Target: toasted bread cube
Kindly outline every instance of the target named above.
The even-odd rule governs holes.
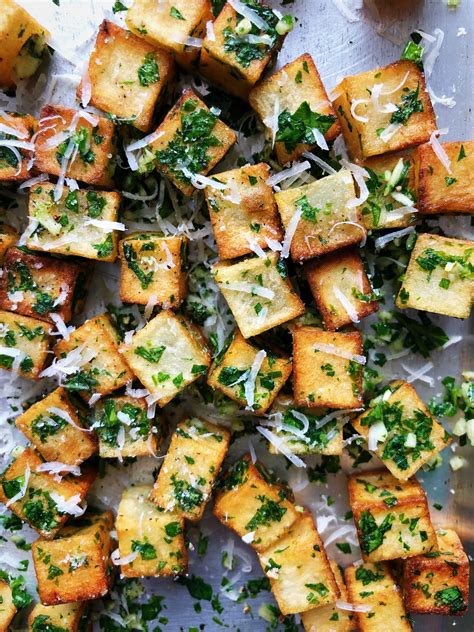
[[[442,147],[447,156],[450,166],[448,170],[438,158],[429,143],[421,145],[414,150],[414,155],[418,202],[417,206],[421,214],[442,214],[446,213],[469,214],[474,213],[474,185],[472,177],[474,166],[474,141],[460,141],[456,142],[441,143]]]
[[[333,140],[340,134],[340,126],[311,55],[305,53],[259,83],[249,95],[250,106],[255,110],[266,127],[267,135],[271,141],[275,140],[274,146],[278,162],[283,165],[298,158],[305,152],[317,146],[314,129],[320,132],[328,142]],[[273,132],[270,122],[274,119],[275,103],[279,105],[278,118],[278,126],[275,139],[273,139]]]
[[[206,372],[211,360],[205,340],[199,329],[180,315],[175,315],[172,311],[163,310],[134,335],[129,343],[123,343],[120,348],[121,352],[136,376],[148,390],[160,407],[164,406],[189,385]]]
[[[232,341],[223,356],[216,357],[210,369],[207,381],[211,387],[220,391],[244,407],[247,406],[258,415],[264,414],[272,404],[278,393],[290,376],[292,369],[291,360],[287,357],[283,357],[271,352],[264,351],[265,355],[260,365],[251,394],[246,392],[246,381],[236,382],[246,374],[249,375],[258,353],[262,354],[262,350],[246,341],[237,329],[233,335]],[[251,399],[250,403],[247,396]]]
[[[359,407],[362,403],[362,338],[359,332],[328,332],[313,326],[296,327],[293,333],[294,398],[296,405],[310,408],[325,407],[342,409]]]
[[[305,512],[292,524],[284,535],[259,554],[259,560],[263,570],[270,580],[271,588],[281,612],[285,615],[303,612],[334,603],[340,594],[322,542],[315,525],[313,517],[309,512]]]
[[[469,559],[456,532],[450,529],[441,529],[436,532],[438,550],[429,554],[413,557],[403,561],[402,566],[402,576],[401,580],[405,604],[408,611],[419,614],[465,615],[469,602]]]
[[[6,504],[11,511],[26,522],[46,539],[52,539],[70,516],[61,506],[78,494],[79,500],[74,499],[74,505],[80,504],[85,498],[94,481],[96,472],[92,467],[83,466],[82,473],[80,477],[64,476],[59,483],[52,474],[37,469],[44,462],[32,448],[26,448],[13,460],[1,476],[0,501]]]
[[[343,420],[331,419],[320,427],[319,422],[331,412],[324,408],[320,409],[297,407],[291,397],[280,394],[274,403],[270,413],[280,413],[284,416],[282,420],[286,429],[280,428],[278,424],[270,430],[282,441],[282,448],[287,448],[294,454],[308,454],[341,455],[343,451]],[[271,454],[279,454],[280,450],[272,443],[268,443],[268,449]],[[306,421],[301,420],[303,415],[309,424],[305,430]],[[295,430],[295,435],[290,431],[292,426]],[[304,440],[300,434],[306,435]]]
[[[186,296],[187,288],[186,268],[187,260],[188,239],[184,236],[174,236],[164,237],[156,233],[133,233],[127,236],[119,245],[121,267],[120,284],[120,297],[123,302],[130,303],[146,304],[150,301],[164,309],[178,308]]]
[[[51,606],[45,606],[40,603],[35,605],[28,618],[29,632],[35,632],[45,630],[45,632],[51,630],[54,632],[82,632],[81,622],[87,606],[86,602],[78,602]]]
[[[234,464],[232,468],[228,471],[217,493],[214,506],[214,514],[225,526],[233,530],[257,551],[261,553],[281,538],[301,515],[293,504],[288,498],[288,491],[282,486],[271,482],[268,474],[260,464],[253,464],[250,455],[246,455]]]
[[[400,481],[387,471],[376,470],[352,475],[349,478],[349,498],[364,560],[372,562],[411,557],[436,549],[436,537],[430,518],[425,492],[416,479],[412,478],[407,481]]]
[[[48,358],[52,327],[40,320],[0,310],[0,368],[18,372],[21,376],[36,380],[43,369]]]
[[[142,131],[149,131],[155,107],[173,74],[173,61],[168,53],[155,47],[110,21],[104,20],[100,25],[94,49],[89,59],[88,74],[91,90],[90,104],[120,119],[130,121],[133,126]],[[78,89],[78,97],[81,98],[85,88],[83,80]]]
[[[31,545],[41,604],[48,606],[100,598],[107,594],[112,580],[112,566],[110,560],[110,555],[113,543],[110,533],[113,523],[112,512],[108,511],[98,515],[88,514],[79,519],[78,523],[62,529],[57,539],[49,541],[40,538]]]
[[[358,566],[349,566],[344,572],[348,595],[348,600],[350,604],[367,606],[371,610],[354,612],[355,621],[360,632],[378,632],[382,629],[386,628],[393,632],[411,632],[412,628],[410,621],[406,613],[401,594],[400,587],[396,584],[388,564],[384,563],[368,563]]]
[[[150,500],[164,511],[178,513],[188,520],[197,521],[202,517],[206,504],[210,497],[212,489],[227,451],[230,439],[230,433],[225,429],[203,420],[196,418],[190,418],[180,423],[172,437],[171,443],[150,495]]]
[[[325,327],[330,330],[336,330],[353,322],[357,322],[378,310],[378,303],[373,298],[373,292],[361,258],[356,251],[350,249],[329,254],[320,259],[312,261],[305,265],[305,275],[319,311],[322,315]]]
[[[134,0],[133,4],[127,13],[126,22],[128,27],[131,31],[151,44],[174,54],[179,63],[187,67],[194,64],[199,55],[199,49],[192,47],[186,43],[189,37],[202,38],[206,28],[206,23],[214,18],[209,0],[194,0],[190,2],[186,0],[162,0],[157,8],[155,0]]]
[[[213,178],[227,187],[223,190],[207,185],[205,191],[207,204],[220,259],[230,259],[250,254],[257,245],[263,248],[268,248],[268,240],[283,240],[283,235],[272,189],[266,182],[270,174],[268,165],[260,163],[256,165],[247,165],[239,169],[235,169],[217,174]]]
[[[422,465],[431,459],[451,442],[450,436],[431,414],[411,384],[401,381],[396,381],[391,383],[371,407],[351,422],[357,432],[369,441],[369,450],[382,461],[395,478],[406,481],[418,471]],[[374,446],[370,444],[374,435],[377,437]]]
[[[301,261],[325,254],[353,244],[357,244],[364,239],[366,232],[361,223],[360,207],[351,208],[347,206],[348,202],[356,198],[353,180],[349,170],[342,169],[335,174],[303,186],[284,190],[275,195],[281,219],[286,231],[294,224],[295,220],[299,217],[290,247],[291,256],[294,261]],[[353,226],[354,222],[360,226]]]
[[[115,165],[114,157],[116,152],[114,137],[115,126],[112,122],[104,117],[84,113],[84,111],[48,104],[43,107],[40,114],[39,129],[43,132],[37,136],[35,143],[35,167],[40,171],[59,177],[66,166],[65,176],[93,185],[112,188]],[[62,132],[66,135],[66,139],[58,145],[49,140]],[[68,159],[71,148],[74,152]]]
[[[0,146],[0,182],[19,182],[28,179],[30,176],[32,154],[31,150],[27,148],[31,142],[31,138],[36,130],[36,119],[29,115],[23,115],[12,113],[0,115],[0,123],[2,126],[2,131],[0,134],[0,139],[8,139],[12,141],[17,142],[19,146],[8,147]]]
[[[54,322],[52,314],[59,316],[66,323],[72,318],[74,309],[74,296],[80,276],[81,268],[77,264],[63,260],[29,254],[18,248],[10,248],[5,256],[3,272],[0,278],[0,308],[26,316],[34,317],[47,322]]]
[[[411,210],[417,205],[415,168],[413,158],[406,154],[389,154],[370,158],[364,161],[361,166],[367,171],[369,177],[365,180],[369,193],[368,199],[361,205],[362,222],[367,230],[378,230],[387,228],[406,227],[415,223],[417,218],[416,210]]]
[[[305,632],[351,632],[355,629],[353,621],[354,615],[345,610],[340,609],[334,604],[330,604],[322,607],[317,607],[302,613],[301,618]],[[329,562],[339,592],[341,601],[348,601],[347,591],[342,573],[338,565],[333,561]]]
[[[81,409],[72,400],[65,388],[59,387],[44,398],[31,406],[22,414],[15,419],[16,426],[21,430],[45,460],[52,462],[60,462],[70,465],[79,465],[97,451],[97,440],[88,427]]]
[[[236,11],[230,3],[226,3],[213,23],[213,34],[208,34],[205,38],[202,46],[199,67],[200,73],[213,83],[222,88],[225,92],[246,100],[250,91],[260,78],[266,68],[276,56],[284,40],[284,36],[279,36],[275,28],[279,20],[269,7],[260,2],[251,1],[246,3],[266,24],[266,28],[261,28],[253,24],[249,34],[265,38],[268,43],[249,44],[237,31],[237,27],[241,26],[244,16]]]
[[[236,141],[236,134],[216,116],[192,90],[186,89],[177,103],[170,111],[156,131],[158,137],[149,144],[142,160],[139,161],[139,169],[147,172],[153,165],[163,175],[167,177],[185,195],[190,196],[196,191],[192,180],[204,176],[212,170]],[[189,165],[183,171],[183,159]]]
[[[474,264],[474,241],[463,240],[431,234],[419,234],[411,255],[396,301],[397,308],[411,308],[459,318],[468,318],[474,298],[474,284],[472,278],[472,271]]]
[[[13,598],[12,591],[9,585],[6,581],[0,580],[0,630],[6,631],[9,629],[9,625],[16,613],[17,609],[13,602]]]
[[[16,229],[6,224],[0,223],[0,264],[3,263],[5,255],[9,248],[15,245],[19,238],[19,235]]]
[[[42,183],[30,190],[29,205],[29,224],[26,244],[29,249],[68,255],[76,255],[84,258],[107,262],[114,262],[117,256],[118,232],[110,229],[106,222],[117,222],[121,196],[116,192],[84,190],[72,190],[65,187],[58,201],[54,200],[54,184]],[[91,224],[89,220],[98,221],[99,225]],[[104,222],[104,226],[100,226],[100,222]]]
[[[95,393],[106,395],[124,386],[129,381],[133,379],[133,375],[128,366],[119,353],[118,346],[117,333],[107,314],[102,314],[87,321],[70,334],[69,340],[62,339],[56,344],[54,351],[59,361],[69,355],[90,358],[90,360],[81,365],[78,371],[69,375],[62,385],[68,390],[78,392],[87,400]]]
[[[106,397],[98,403],[94,410],[94,426],[99,438],[99,454],[101,458],[124,458],[129,457],[148,456],[157,452],[163,440],[163,430],[161,425],[155,430],[152,419],[147,418],[147,406],[145,400],[126,396]]]
[[[127,557],[131,554],[136,553],[136,557],[130,562],[121,566],[121,574],[126,577],[147,577],[170,576],[186,573],[187,569],[187,551],[184,533],[184,516],[179,512],[174,513],[163,511],[147,499],[151,491],[151,487],[141,485],[124,490],[118,509],[116,525],[119,549],[121,558]]]
[[[436,130],[436,118],[426,86],[424,75],[416,63],[406,60],[400,60],[387,66],[344,78],[334,91],[338,95],[332,103],[337,113],[346,145],[352,158],[362,160],[369,157],[405,149],[428,141],[432,132]]]
[[[226,262],[222,262],[213,266],[213,273],[218,286],[224,296],[244,338],[248,338],[261,333],[299,316],[304,312],[304,304],[293,289],[287,275],[286,266],[277,253],[269,252],[265,258],[257,257],[246,259],[237,263],[230,264]]]
[[[0,88],[13,88],[19,79],[27,79],[34,74],[47,54],[48,49],[46,41],[49,37],[48,31],[43,27],[24,9],[12,0],[2,0],[2,12],[0,18],[0,41],[2,52],[0,60]]]

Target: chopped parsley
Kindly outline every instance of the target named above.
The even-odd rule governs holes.
[[[173,5],[170,10],[170,16],[181,21],[185,21],[185,19],[181,12],[175,7]]]
[[[131,548],[132,552],[138,552],[141,558],[146,561],[156,559],[157,555],[155,547],[149,542],[145,536],[144,541],[132,540]]]
[[[249,531],[254,531],[261,526],[268,526],[273,522],[280,522],[287,510],[286,508],[281,506],[279,501],[277,502],[262,495],[260,495],[256,498],[261,502],[261,506],[259,507],[254,515],[245,526],[245,529]]]
[[[437,591],[434,595],[435,605],[439,607],[448,606],[450,614],[455,614],[466,609],[467,605],[464,600],[461,590],[457,586],[454,586]]]
[[[92,247],[97,250],[97,254],[98,258],[105,258],[110,257],[114,249],[114,244],[113,239],[111,234],[108,234],[104,241],[98,244],[92,244]]]
[[[297,209],[301,211],[301,219],[314,223],[317,221],[319,212],[321,211],[321,209],[310,204],[306,195],[297,200],[295,204]]]
[[[137,254],[133,247],[131,243],[123,242],[123,254],[126,261],[129,269],[134,273],[140,282],[142,289],[146,290],[152,281],[154,275],[152,270],[146,274],[138,264],[138,259]]]
[[[371,512],[366,510],[362,512],[357,525],[361,535],[361,548],[364,553],[368,555],[382,545],[386,531],[391,530],[395,517],[393,513],[388,513],[384,518],[381,524],[378,526]]]
[[[408,88],[404,88],[405,94],[402,95],[401,100],[401,104],[397,106],[397,110],[393,112],[389,122],[392,124],[401,124],[406,125],[412,114],[416,112],[423,112],[423,106],[422,102],[419,98],[419,84],[417,84],[416,90],[409,90]]]
[[[156,347],[151,347],[147,348],[142,346],[138,346],[135,350],[135,354],[141,357],[150,363],[157,363],[160,361],[163,354],[166,348],[167,347],[163,345]]]
[[[142,64],[138,69],[138,74],[139,82],[141,86],[146,87],[158,82],[160,77],[158,65],[156,60],[154,52],[151,52],[146,55],[144,60]]]
[[[118,447],[118,440],[120,429],[127,428],[127,441],[133,442],[148,437],[150,426],[150,422],[147,417],[145,409],[127,402],[123,403],[113,398],[107,398],[103,400],[102,406],[99,410],[96,421],[96,431],[101,441],[112,447]],[[127,416],[130,421],[129,425],[124,424],[118,417],[119,412]]]
[[[325,115],[312,111],[307,101],[304,101],[292,115],[288,110],[283,110],[278,117],[278,130],[275,139],[276,142],[281,142],[285,145],[285,150],[290,153],[300,144],[314,145],[317,141],[313,130],[317,130],[324,135],[332,126],[336,118],[332,115]]]

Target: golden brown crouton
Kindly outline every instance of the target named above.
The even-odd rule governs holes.
[[[331,331],[352,323],[356,323],[378,310],[378,304],[375,298],[361,258],[353,249],[334,252],[319,259],[310,262],[305,265],[305,275],[319,311],[322,315],[325,327]]]
[[[142,39],[108,20],[104,20],[100,26],[95,45],[89,60],[87,80],[90,84],[91,95],[90,104],[114,116],[120,121],[128,121],[139,130],[146,132],[150,129],[155,106],[164,92],[169,81],[173,75],[173,60],[168,53],[149,44]],[[78,98],[82,97],[86,89],[84,78],[78,90]]]
[[[187,569],[187,551],[184,532],[184,516],[179,512],[164,512],[147,499],[152,489],[148,486],[140,485],[124,490],[119,506],[116,524],[120,557],[124,558],[136,553],[136,557],[128,563],[121,566],[121,573],[126,577],[147,577],[170,576],[186,573]]]
[[[464,319],[469,317],[474,296],[474,284],[472,278],[472,271],[474,263],[474,242],[431,234],[419,234],[411,255],[396,302],[397,308],[411,308]]]
[[[286,65],[269,77],[260,82],[251,92],[249,96],[250,105],[255,110],[266,127],[267,134],[274,143],[276,155],[279,163],[283,165],[298,158],[306,151],[310,151],[318,144],[315,129],[328,141],[334,140],[340,132],[340,126],[316,67],[311,56],[306,53]],[[274,119],[276,104],[278,105],[278,129],[274,131],[268,123]],[[295,124],[304,122],[302,134],[295,134]],[[314,125],[314,129],[309,125],[308,117]],[[272,138],[275,132],[276,138]]]
[[[250,258],[232,264],[225,262],[218,263],[213,268],[215,279],[229,306],[240,330],[245,339],[268,330],[301,315],[304,311],[304,306],[301,300],[291,286],[284,261],[280,259],[278,253],[268,252],[267,256]]]
[[[188,520],[197,521],[202,517],[206,505],[210,497],[213,485],[218,474],[229,445],[230,433],[225,429],[203,420],[193,417],[180,423],[172,437],[171,443],[150,495],[150,500],[166,512],[178,513]]]
[[[364,560],[372,562],[410,557],[432,551],[437,545],[435,533],[430,518],[425,492],[416,479],[412,478],[407,481],[400,481],[386,470],[376,470],[352,475],[349,478],[349,499]]]
[[[405,481],[415,474],[421,466],[452,442],[450,436],[431,414],[411,384],[401,381],[395,381],[371,404],[370,408],[351,422],[357,432],[368,440],[370,451],[376,455],[397,479]]]
[[[432,132],[436,130],[436,119],[425,82],[424,74],[415,63],[407,60],[400,60],[386,66],[344,78],[334,91],[337,95],[333,102],[347,147],[352,158],[363,160],[369,157],[405,149],[428,141]]]
[[[46,461],[54,461],[72,465],[79,465],[97,451],[97,440],[95,434],[90,430],[85,422],[84,412],[63,387],[59,387],[31,406],[22,414],[15,419],[16,425],[27,437]]]
[[[356,331],[348,332],[327,332],[319,328],[311,326],[295,327],[293,334],[294,399],[296,404],[310,408],[319,407],[326,407],[342,409],[360,407],[362,400],[362,368],[363,358],[362,339],[360,333]]]
[[[0,311],[0,344],[1,348],[0,357],[0,367],[18,373],[23,377],[37,380],[49,357],[48,355],[51,338],[52,326],[38,319],[16,314],[14,312]]]
[[[472,175],[474,167],[474,141],[459,141],[457,142],[442,143],[442,148],[446,154],[449,165],[449,169],[438,159],[430,143],[421,145],[414,150],[414,157],[419,211],[423,214],[442,214],[447,213],[470,214],[474,213],[474,184]]]
[[[66,526],[52,542],[40,538],[32,544],[33,559],[38,583],[38,591],[42,605],[55,605],[100,598],[107,594],[113,577],[110,556],[113,542],[110,533],[113,523],[113,513],[108,511],[100,515],[87,514],[78,520],[76,525]]]
[[[402,565],[402,586],[406,608],[410,612],[421,614],[465,615],[469,602],[469,569],[470,563],[456,532],[450,529],[439,529],[436,533],[438,550],[422,555],[403,560]]]

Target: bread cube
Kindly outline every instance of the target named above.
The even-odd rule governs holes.
[[[150,487],[141,485],[124,490],[119,506],[116,524],[120,557],[123,558],[136,553],[135,559],[121,566],[121,574],[126,577],[148,577],[171,576],[187,572],[187,551],[184,533],[184,518],[180,512],[173,513],[163,511],[147,499],[151,491]]]
[[[64,476],[60,482],[51,474],[37,469],[44,463],[39,455],[31,448],[26,448],[13,460],[1,476],[0,500],[21,519],[25,521],[46,539],[53,539],[61,527],[71,515],[66,509],[67,502],[71,501],[73,505],[81,505],[94,481],[96,472],[93,468],[84,465],[80,477]]]
[[[451,529],[441,529],[436,532],[438,550],[431,553],[410,558],[403,561],[401,580],[406,609],[410,612],[420,614],[465,615],[469,602],[469,559],[456,532]]]
[[[301,515],[288,497],[288,491],[282,486],[271,482],[269,476],[259,463],[253,464],[250,455],[246,455],[236,463],[226,474],[218,490],[214,505],[214,514],[225,526],[233,530],[258,552],[262,553],[281,538]]]
[[[0,630],[7,631],[11,622],[17,611],[17,609],[13,602],[12,590],[6,581],[0,580]]]
[[[97,439],[88,427],[84,413],[73,401],[68,393],[63,387],[59,387],[31,406],[22,414],[15,419],[16,426],[28,439],[46,461],[64,463],[70,465],[79,465],[97,451]]]
[[[379,230],[387,228],[406,227],[415,223],[417,218],[415,207],[418,207],[417,198],[415,168],[413,158],[406,153],[375,156],[364,161],[361,166],[366,170],[368,176],[365,180],[369,193],[367,200],[361,205],[362,223],[369,230]]]
[[[95,393],[106,395],[124,386],[129,381],[133,379],[133,375],[128,366],[119,353],[118,346],[117,333],[107,314],[102,314],[87,321],[70,334],[69,340],[62,339],[56,344],[54,351],[59,362],[67,357],[78,363],[78,370],[68,375],[62,385],[69,391],[77,392],[87,400]]]
[[[196,326],[192,324],[183,317],[168,310],[164,310],[148,322],[146,326],[134,334],[130,342],[121,344],[120,351],[136,376],[148,390],[161,408],[171,401],[174,397],[202,375],[210,364],[210,355],[204,338]]]
[[[349,498],[364,560],[371,562],[411,557],[432,551],[437,546],[435,532],[431,523],[425,492],[416,479],[412,478],[407,481],[399,481],[390,472],[383,470],[375,470],[349,476]]]
[[[261,19],[265,27],[261,28],[251,21],[244,21],[245,16],[236,11],[228,1],[223,7],[213,24],[212,32],[205,37],[201,51],[199,70],[208,80],[220,87],[226,92],[246,100],[250,91],[260,78],[267,66],[271,64],[283,42],[285,36],[280,36],[275,28],[279,20],[270,8],[259,1],[251,0],[246,0],[245,4]],[[261,43],[248,42],[248,35],[262,39]],[[246,35],[241,34],[246,31]]]
[[[138,399],[126,396],[106,397],[96,405],[94,411],[94,426],[99,439],[99,454],[101,458],[121,458],[145,456],[156,453],[163,439],[163,432],[161,427],[154,432],[153,420],[147,417],[147,404],[143,398]]]
[[[351,632],[355,629],[353,621],[354,615],[345,610],[340,609],[334,604],[330,604],[325,606],[317,607],[302,613],[301,618],[305,632]],[[339,600],[347,602],[348,600],[347,591],[342,573],[338,565],[333,561],[329,562],[340,595]]]
[[[65,177],[70,178],[93,185],[113,188],[113,175],[115,167],[115,157],[116,150],[114,136],[115,125],[108,119],[79,110],[48,104],[41,109],[39,127],[42,131],[37,137],[35,143],[35,167],[40,171],[56,176],[60,176],[64,173]],[[65,136],[64,140],[59,142],[57,136],[61,133]]]
[[[122,302],[146,305],[150,301],[164,309],[178,308],[186,296],[187,288],[186,268],[187,260],[188,239],[184,236],[174,236],[164,237],[157,233],[133,233],[129,235],[119,245],[121,267],[120,284],[120,295]]]
[[[36,380],[43,369],[48,358],[52,327],[40,320],[0,310],[0,368],[13,371],[24,377]]]
[[[177,428],[172,436],[171,443],[150,495],[150,500],[164,511],[178,513],[188,520],[197,521],[201,519],[207,502],[210,497],[212,489],[227,451],[230,439],[230,433],[225,429],[203,420],[196,418],[190,418],[178,424]]]
[[[284,535],[259,554],[259,560],[263,570],[269,579],[272,591],[282,614],[293,614],[307,611],[327,605],[335,602],[340,593],[338,588],[322,542],[315,525],[313,517],[309,512],[305,512],[292,524]]]
[[[362,160],[369,157],[405,149],[428,141],[432,132],[436,130],[436,118],[426,86],[423,72],[413,61],[399,60],[387,66],[344,78],[334,91],[337,95],[332,105],[337,112],[344,139],[352,158]]]
[[[304,186],[283,190],[275,195],[278,208],[285,230],[294,225],[296,215],[298,219],[290,248],[291,256],[294,261],[301,261],[325,254],[362,241],[367,233],[361,224],[361,216],[359,207],[348,208],[347,203],[357,198],[350,170],[342,169],[336,174],[322,178]]]
[[[118,232],[106,224],[117,221],[121,196],[116,192],[84,190],[71,190],[65,186],[58,201],[53,200],[55,185],[48,183],[42,183],[30,190],[29,205],[29,222],[26,244],[29,249],[68,255],[75,255],[88,259],[107,262],[114,262],[117,256]]]
[[[463,240],[431,234],[419,234],[411,255],[396,301],[397,308],[411,308],[459,318],[468,318],[474,298],[474,289],[472,272],[474,264],[474,241]]]
[[[47,606],[70,603],[100,598],[107,594],[112,580],[112,568],[110,557],[113,542],[110,533],[113,523],[112,512],[108,511],[101,514],[87,514],[74,525],[64,528],[53,542],[39,539],[32,544],[32,552],[41,603]]]
[[[90,84],[91,95],[90,104],[122,120],[127,120],[136,128],[145,132],[150,131],[155,107],[165,91],[168,83],[174,73],[173,61],[168,53],[155,47],[110,21],[104,20],[100,25],[94,49],[89,59],[87,80]],[[83,79],[78,89],[79,100],[87,88]]]
[[[50,37],[48,31],[43,27],[24,9],[12,0],[2,0],[2,12],[0,18],[0,39],[2,54],[0,61],[0,88],[14,88],[19,79],[26,79],[32,76],[39,67],[48,52],[46,40]]]
[[[325,327],[330,330],[335,330],[352,323],[356,323],[378,310],[378,302],[376,301],[361,258],[357,252],[352,249],[348,249],[335,252],[305,264],[305,275],[319,311],[322,315]]]
[[[429,143],[421,145],[415,149],[414,156],[418,202],[417,206],[421,214],[443,214],[447,213],[468,214],[474,213],[474,185],[472,177],[474,166],[474,141],[459,141],[455,142],[441,143],[442,147],[447,156],[450,166],[448,171],[445,166],[438,158]]]
[[[11,142],[17,142],[18,145],[10,147],[0,146],[0,182],[20,182],[29,178],[30,174],[32,155],[31,149],[27,148],[31,146],[31,139],[36,129],[36,119],[29,115],[24,115],[13,113],[6,113],[0,116],[0,123],[2,127],[0,134],[0,140],[7,140]],[[2,61],[0,58],[0,76],[1,74],[1,65]]]
[[[6,224],[0,223],[0,264],[3,263],[5,255],[9,248],[15,245],[19,238],[19,235],[15,228]]]
[[[170,111],[156,131],[159,136],[147,146],[147,150],[139,162],[139,171],[148,171],[152,165],[163,175],[169,178],[174,185],[185,195],[190,196],[196,191],[194,183],[213,169],[236,141],[236,134],[216,116],[192,90],[186,89],[177,103]]]
[[[246,341],[237,329],[233,335],[233,339],[223,356],[216,357],[210,369],[207,381],[212,388],[220,391],[244,407],[248,407],[258,415],[264,415],[291,374],[292,368],[291,360],[287,357],[280,356],[272,352],[266,352],[260,365],[254,383],[247,387],[247,381],[251,379],[250,375],[254,362],[258,362],[257,355],[263,351]],[[243,381],[245,374],[248,378]]]
[[[205,192],[207,204],[220,259],[230,259],[250,254],[257,245],[263,248],[268,248],[268,240],[283,240],[283,235],[272,189],[266,182],[271,173],[267,164],[261,163],[255,165],[250,165],[217,174],[212,178],[227,186],[224,190],[206,185]]]
[[[390,629],[390,632],[411,632],[412,628],[409,617],[406,613],[401,594],[400,587],[396,584],[388,563],[367,563],[359,566],[350,566],[344,571],[349,603],[359,606],[366,606],[368,611],[362,610],[354,612],[355,623],[359,632],[379,632],[382,628]]]
[[[293,333],[294,398],[296,405],[310,408],[319,407],[327,407],[341,409],[361,407],[362,402],[362,365],[365,361],[363,357],[362,337],[358,331],[344,332],[327,332],[317,327],[309,326],[296,327]]]
[[[357,432],[368,440],[370,451],[382,461],[395,478],[405,481],[415,474],[423,464],[427,462],[451,442],[450,436],[431,414],[420,398],[412,385],[403,381],[395,381],[390,384],[383,394],[366,411],[351,422]]]
[[[52,606],[45,606],[40,603],[35,605],[28,618],[29,632],[84,632],[84,628],[80,626],[84,621],[84,616],[87,605],[86,601]]]
[[[6,254],[4,262],[3,273],[0,278],[0,308],[49,322],[53,322],[52,313],[58,316],[66,323],[72,318],[74,309],[74,297],[80,277],[81,269],[79,265],[63,260],[29,254],[18,248],[10,248]]]
[[[257,257],[249,258],[232,264],[225,262],[218,263],[212,268],[215,279],[228,304],[231,311],[244,338],[248,338],[254,336],[295,318],[304,312],[304,305],[290,283],[284,262],[276,252],[269,252],[265,258]]]
[[[319,422],[331,412],[324,408],[320,409],[297,407],[291,397],[280,394],[275,401],[270,413],[282,413],[281,422],[277,420],[271,430],[282,443],[281,448],[287,448],[296,455],[301,454],[341,455],[343,450],[343,421],[336,418],[328,421],[320,427]],[[269,443],[268,449],[271,454],[279,454],[281,450],[273,443]],[[291,428],[295,429],[295,434],[292,433]],[[282,423],[285,427],[283,430]],[[308,423],[306,428],[306,420]],[[304,438],[300,435],[304,434]]]
[[[126,21],[128,29],[151,44],[174,54],[178,62],[186,67],[194,65],[199,55],[199,49],[188,43],[189,38],[202,38],[206,29],[206,22],[214,20],[209,0],[194,0],[190,2],[186,0],[161,0],[157,7],[155,0],[134,0],[133,4],[127,14]]]
[[[260,82],[251,92],[249,96],[250,105],[255,110],[266,127],[267,136],[273,141],[278,162],[282,165],[298,158],[306,151],[311,150],[321,142],[316,136],[316,129],[328,142],[333,140],[340,134],[340,126],[316,67],[311,56],[306,53],[286,65],[269,77]],[[272,129],[275,110],[278,105],[278,125],[276,130]]]

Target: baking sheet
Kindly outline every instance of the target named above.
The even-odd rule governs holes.
[[[278,61],[279,66],[305,52],[312,54],[327,89],[333,88],[341,77],[395,61],[413,29],[419,28],[432,34],[436,28],[444,30],[445,38],[429,84],[436,96],[450,98],[450,106],[435,104],[439,128],[448,127],[450,132],[442,140],[472,139],[473,124],[471,107],[473,87],[471,64],[474,1],[464,0],[456,11],[448,10],[445,0],[369,0],[361,10],[356,9],[362,2],[347,0],[359,21],[350,22],[341,15],[331,0],[296,0],[283,8],[278,0],[268,4],[298,16],[298,24],[286,40]],[[214,519],[208,509],[202,523],[187,530],[191,541],[197,549],[199,531],[211,538],[208,550],[203,559],[190,550],[190,573],[202,576],[219,596],[224,609],[221,614],[207,601],[201,601],[202,612],[196,613],[193,599],[184,587],[167,580],[147,580],[142,598],[146,600],[148,594],[163,595],[165,608],[159,616],[168,618],[168,624],[159,623],[160,629],[173,631],[197,628],[204,622],[206,630],[220,630],[223,623],[231,629],[264,631],[270,624],[257,615],[261,603],[274,603],[270,593],[261,593],[258,598],[239,603],[233,602],[220,591],[222,575],[234,582],[235,591],[251,578],[262,576],[257,559],[253,552]],[[56,54],[53,59],[50,73],[56,75],[54,85],[44,77],[20,88],[19,100],[30,112],[37,113],[45,101],[73,106],[76,85],[81,75],[99,23],[105,17],[120,23],[124,14],[112,15],[113,0],[61,0],[60,9],[50,0],[19,0],[22,4],[51,31]],[[474,554],[472,469],[472,449],[457,450],[469,460],[469,466],[453,474],[448,467],[449,451],[445,451],[444,464],[437,470],[419,475],[431,503],[441,503],[444,510],[431,512],[436,525],[454,527],[460,534],[468,553]],[[449,335],[464,334],[464,341],[431,355],[436,368],[430,373],[436,376],[434,389],[418,381],[415,386],[426,401],[441,391],[440,380],[446,375],[460,376],[461,370],[472,369],[473,333],[471,324],[442,317],[433,317]],[[90,504],[116,507],[121,491],[133,481],[151,482],[157,462],[150,458],[125,466],[108,466],[106,477],[97,482],[90,497]],[[348,510],[344,472],[329,476],[327,485],[311,483],[295,495],[298,501],[309,505],[321,521],[329,512],[326,498],[333,497],[339,517]],[[416,631],[474,630],[473,608],[464,618],[436,617],[414,617]],[[264,442],[252,435],[251,441],[260,458],[286,478],[296,490],[305,478],[304,471],[290,467],[282,456],[270,457]],[[115,296],[117,267],[102,265],[92,285],[108,298]],[[470,231],[468,219],[455,218],[439,221],[450,236],[467,237]],[[14,554],[17,560],[28,559],[30,555],[16,550],[14,546],[0,544],[0,566],[8,570]],[[23,439],[0,417],[3,432],[0,441],[12,443]],[[345,565],[361,556],[359,550],[351,557],[342,554],[333,543],[328,548],[329,554]],[[248,448],[248,437],[233,444],[227,463],[231,463]],[[407,375],[398,362],[392,362],[382,370],[387,378]],[[232,571],[222,567],[222,553],[234,549],[235,567]],[[185,410],[205,413],[191,401],[172,411],[177,417]],[[101,305],[90,299],[87,308],[87,316],[100,312]],[[23,396],[38,392],[28,382],[22,382]],[[417,356],[408,360],[413,369],[425,362]],[[28,542],[36,538],[34,533],[26,527],[23,531]],[[322,536],[325,540],[338,525],[332,525]],[[317,463],[317,456],[306,459],[309,465]],[[31,561],[27,581],[33,581]],[[289,629],[283,623],[274,629]],[[367,330],[371,321],[364,323],[362,329]]]

